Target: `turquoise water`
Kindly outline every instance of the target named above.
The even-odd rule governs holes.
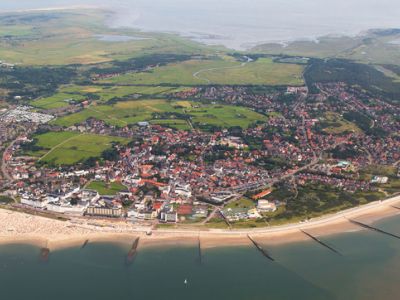
[[[280,246],[264,245],[276,260],[272,262],[263,257],[258,251],[250,247],[219,248],[204,250],[201,264],[198,258],[198,249],[194,247],[170,247],[141,249],[133,263],[127,267],[125,263],[125,256],[129,249],[111,244],[89,244],[83,249],[77,248],[64,250],[51,253],[47,263],[40,262],[38,248],[27,245],[8,245],[0,247],[0,287],[1,299],[62,299],[120,299],[246,299],[399,299],[398,290],[400,279],[400,240],[385,236],[378,233],[364,230],[362,231],[323,238],[341,252],[343,256],[333,253],[313,241]],[[395,217],[375,224],[381,228],[396,233],[400,233],[400,217]],[[188,283],[184,284],[186,278]]]

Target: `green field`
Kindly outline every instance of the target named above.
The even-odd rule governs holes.
[[[195,102],[185,101],[187,105],[190,104],[190,108],[181,106],[179,101],[169,101],[160,99],[154,100],[143,100],[120,102],[113,105],[102,105],[89,107],[78,113],[69,115],[56,120],[53,123],[57,125],[68,127],[82,122],[91,117],[103,120],[109,124],[119,126],[124,126],[142,121],[150,121],[157,124],[168,123],[171,127],[188,129],[188,125],[178,119],[180,115],[184,114],[191,117],[193,124],[198,125],[212,125],[224,127],[239,126],[246,128],[251,124],[258,120],[265,120],[266,117],[247,108],[243,107],[227,105],[207,105]],[[164,113],[169,113],[168,118],[165,118]]]
[[[58,165],[71,165],[85,160],[91,157],[99,157],[103,151],[110,148],[114,142],[124,143],[129,142],[125,139],[117,137],[89,134],[81,134],[74,132],[52,132],[34,136],[37,140],[36,145],[44,149],[39,151],[35,154],[40,157],[40,161],[51,164]]]
[[[337,135],[342,134],[348,132],[353,132],[360,133],[361,129],[355,125],[355,124],[344,119],[343,117],[336,113],[332,112],[329,112],[325,113],[322,119],[320,124],[324,131],[329,134]]]
[[[94,181],[85,187],[88,189],[96,190],[100,195],[106,195],[113,196],[120,192],[127,189],[126,188],[125,186],[119,183],[113,182],[108,184],[102,181]]]
[[[192,60],[171,64],[156,68],[150,71],[138,73],[131,73],[100,81],[104,83],[125,84],[143,84],[156,85],[163,84],[186,85],[221,84],[236,85],[299,85],[303,84],[302,74],[303,70],[303,66],[295,64],[290,64],[276,63],[270,58],[262,58],[246,64],[236,61],[231,57],[224,56],[218,59],[196,60]]]
[[[152,96],[164,95],[176,92],[183,90],[182,88],[166,87],[158,86],[107,86],[95,85],[87,86],[71,85],[67,85],[60,88],[59,92],[74,95],[95,95],[99,97],[99,101],[105,102],[113,98],[133,97],[133,95]]]
[[[84,100],[86,98],[82,95],[76,94],[71,94],[59,93],[55,95],[50,97],[49,97],[37,99],[37,100],[30,102],[31,105],[38,108],[47,109],[53,109],[67,106],[74,101],[76,102],[80,102]]]
[[[151,123],[153,124],[157,124],[166,127],[168,127],[180,130],[190,130],[191,128],[187,121],[179,119],[160,119],[156,120],[152,120]]]

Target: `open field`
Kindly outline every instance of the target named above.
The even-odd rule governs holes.
[[[71,103],[76,102],[80,102],[84,100],[85,98],[83,95],[73,94],[58,93],[50,97],[42,98],[41,98],[31,102],[30,103],[32,106],[44,109],[51,109],[63,107],[67,106]]]
[[[320,124],[323,129],[326,133],[335,135],[342,134],[348,132],[361,132],[361,129],[358,127],[353,123],[348,121],[339,115],[335,113],[331,112],[328,112],[324,114],[324,118],[322,120]]]
[[[126,188],[125,186],[119,183],[113,182],[108,185],[104,182],[100,181],[94,181],[85,187],[88,189],[96,190],[100,195],[108,195],[110,196],[115,195],[119,192],[125,190]]]
[[[159,119],[157,120],[152,120],[151,123],[153,124],[157,124],[166,127],[168,127],[180,130],[190,130],[191,128],[187,121],[186,120],[176,119]]]
[[[173,127],[177,128],[183,126],[186,130],[187,127],[182,120],[178,120],[183,114],[191,118],[193,123],[200,125],[212,125],[224,127],[240,126],[245,128],[257,120],[265,120],[266,117],[247,108],[227,105],[207,105],[199,103],[187,101],[191,106],[190,108],[180,106],[179,102],[160,99],[154,100],[143,100],[120,102],[113,105],[105,105],[91,106],[81,112],[63,117],[54,121],[55,124],[66,127],[83,122],[90,117],[97,118],[103,120],[109,124],[120,126],[124,126],[128,124],[133,124],[142,121],[149,121],[160,124],[167,123]]]
[[[158,97],[164,97],[170,94],[185,90],[185,87],[177,88],[173,87],[151,86],[107,86],[95,85],[89,86],[67,85],[60,88],[57,93],[49,97],[41,98],[35,100],[29,103],[33,106],[42,109],[53,109],[65,107],[71,104],[78,103],[87,99],[91,99],[95,98],[97,102],[105,103],[113,99],[134,99],[138,97],[149,97],[153,98]]]
[[[38,140],[35,145],[42,148],[37,154],[42,155],[39,161],[57,165],[71,165],[85,160],[91,157],[99,157],[103,151],[110,148],[114,142],[125,143],[128,141],[122,138],[116,137],[98,135],[88,134],[81,134],[73,132],[52,132],[34,136]]]
[[[223,57],[218,59],[192,60],[171,64],[156,68],[148,72],[134,73],[127,74],[101,81],[103,83],[126,84],[156,84],[194,85],[215,84],[242,85],[299,85],[303,84],[302,74],[304,66],[293,64],[274,63],[271,58],[263,58],[246,64],[236,61],[231,57]]]
[[[86,86],[72,85],[68,85],[60,88],[59,92],[62,93],[85,95],[91,94],[95,95],[99,97],[99,101],[104,102],[116,97],[118,98],[127,97],[134,95],[152,96],[163,95],[176,92],[183,90],[182,88],[167,87],[159,86],[106,86],[96,85]]]

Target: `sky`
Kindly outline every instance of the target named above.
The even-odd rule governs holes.
[[[105,7],[114,10],[118,15],[109,21],[111,26],[128,26],[149,31],[160,31],[175,32],[211,44],[223,44],[229,47],[240,49],[263,42],[281,42],[299,39],[314,39],[319,36],[331,34],[340,35],[354,35],[372,28],[400,28],[400,0],[394,0],[246,0],[140,0],[0,0],[0,11],[20,10],[55,7],[64,7],[74,5],[89,5]]]

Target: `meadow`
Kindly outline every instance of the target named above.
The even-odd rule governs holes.
[[[117,137],[89,134],[82,134],[75,132],[51,132],[34,136],[37,140],[36,145],[44,149],[37,152],[35,156],[40,156],[39,160],[49,164],[58,165],[72,165],[92,157],[100,157],[103,151],[112,147],[112,143],[128,143],[126,139]]]
[[[85,98],[83,95],[75,94],[58,93],[50,97],[40,98],[35,100],[29,103],[33,106],[42,109],[54,109],[68,106],[69,105],[74,102],[80,102],[84,100]]]
[[[149,121],[153,123],[168,125],[175,128],[182,129],[189,129],[188,125],[184,120],[183,116],[190,117],[194,125],[203,125],[208,124],[223,127],[239,126],[246,128],[254,122],[260,120],[265,120],[266,117],[247,108],[229,105],[205,104],[188,101],[169,101],[162,99],[147,99],[142,100],[119,102],[113,105],[105,105],[91,106],[80,112],[63,117],[53,121],[54,124],[66,127],[81,123],[87,119],[92,117],[102,120],[111,125],[120,126],[124,126],[142,121]],[[186,104],[182,107],[180,104]]]
[[[338,114],[333,112],[328,112],[326,113],[325,113],[322,121],[320,124],[324,131],[329,134],[338,135],[343,134],[349,132],[357,132],[358,134],[362,130],[353,123],[348,121],[342,117]]]
[[[261,58],[255,61],[244,64],[234,60],[232,57],[224,56],[219,58],[207,59],[194,59],[182,62],[169,64],[165,66],[158,67],[149,71],[137,73],[130,73],[107,79],[101,81],[102,83],[125,84],[162,85],[162,84],[181,85],[205,85],[209,84],[244,85],[301,85],[304,83],[302,78],[303,66],[296,64],[275,63],[271,58]]]
[[[112,29],[106,26],[106,18],[107,14],[100,10],[87,10],[74,11],[34,12],[14,14],[12,18],[0,18],[0,37],[7,36],[0,44],[0,54],[1,60],[12,63],[27,65],[43,65],[94,64],[126,59],[141,55],[161,52],[168,53],[192,53],[195,49],[199,52],[208,52],[207,48],[199,44],[174,35],[150,33],[146,34],[132,29]],[[122,35],[135,38],[129,41],[105,41],[98,38],[99,35]],[[15,23],[25,25],[10,26]]]

